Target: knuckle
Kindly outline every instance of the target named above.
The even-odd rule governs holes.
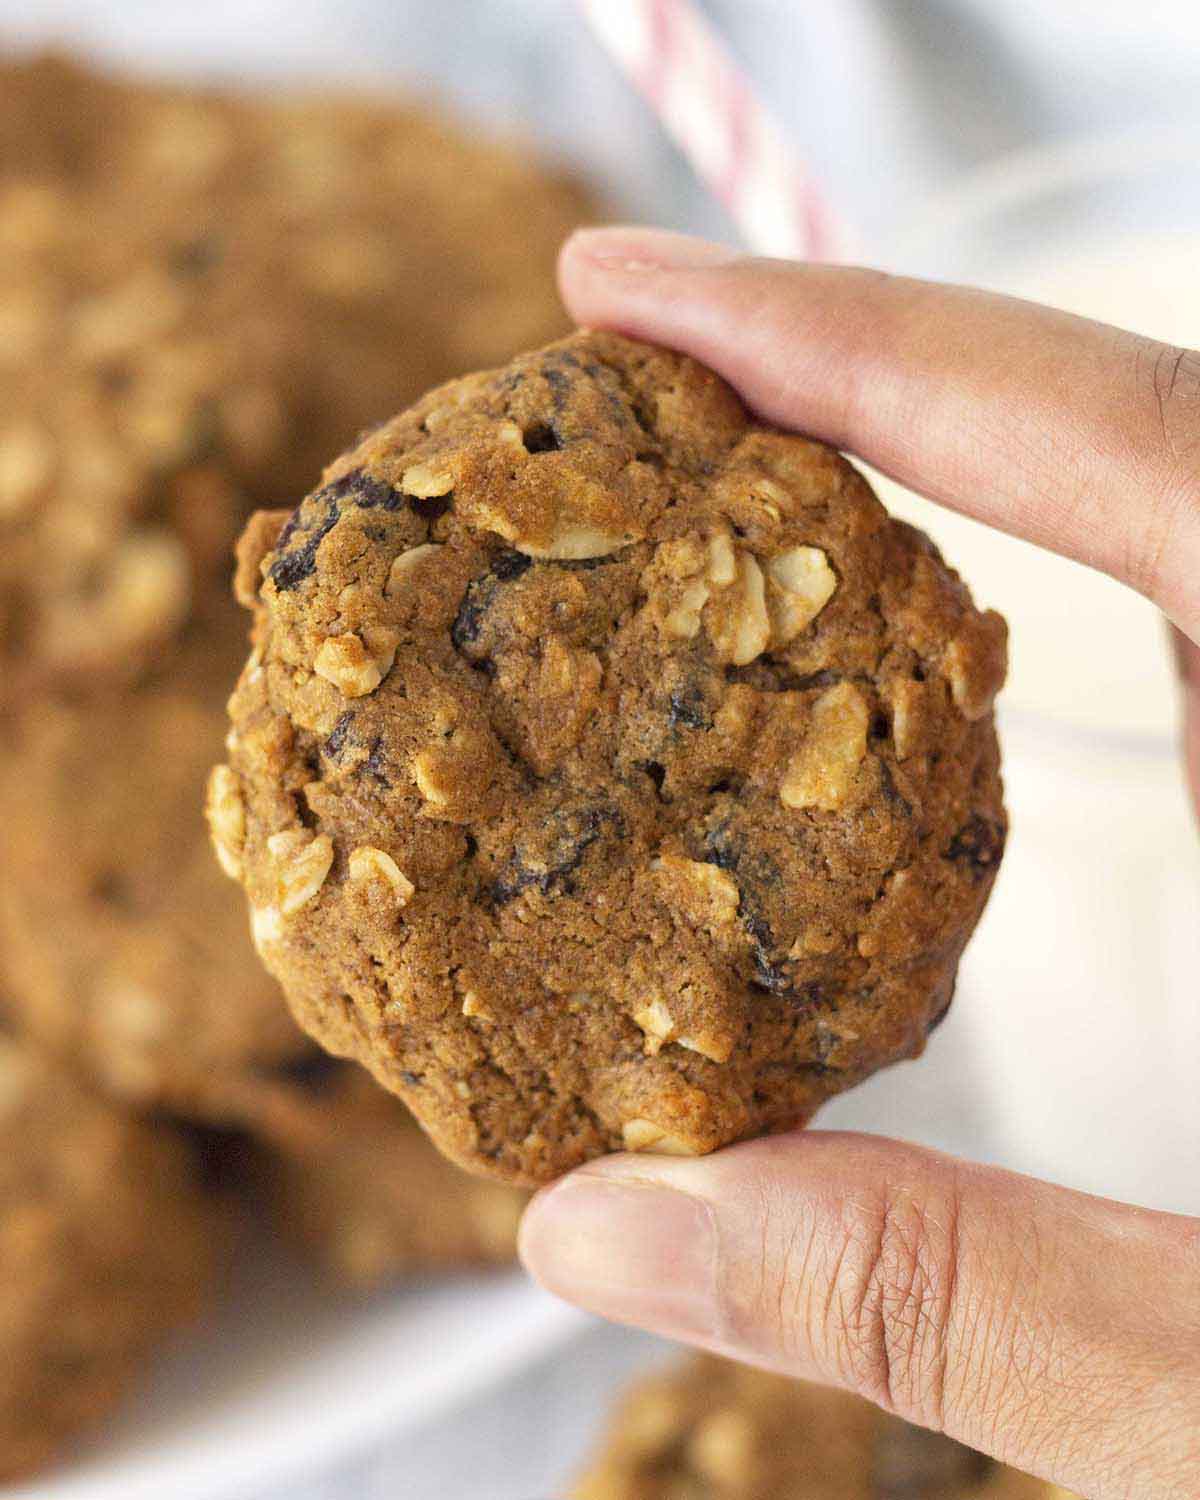
[[[1194,466],[1200,446],[1200,352],[1184,346],[1161,344],[1153,346],[1153,358],[1147,362],[1149,386],[1158,420],[1166,455],[1190,468]]]
[[[1129,562],[1129,575],[1138,590],[1152,598],[1160,598],[1174,545],[1185,528],[1192,529],[1200,522],[1200,350],[1136,340],[1134,381],[1140,405],[1147,415],[1155,503],[1143,518]]]
[[[850,1226],[837,1292],[831,1303],[835,1334],[850,1365],[848,1373],[856,1386],[880,1405],[928,1426],[943,1426],[948,1371],[952,1356],[952,1324],[959,1265],[959,1203],[950,1188],[931,1201],[896,1192],[859,1207]]]

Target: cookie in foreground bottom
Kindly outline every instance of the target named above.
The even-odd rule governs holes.
[[[211,778],[209,814],[220,861],[248,892],[257,946],[303,1025],[331,1051],[358,1058],[406,1101],[445,1152],[472,1169],[531,1184],[620,1147],[697,1153],[807,1120],[822,1101],[892,1061],[917,1054],[952,997],[957,960],[982,910],[1002,852],[1005,824],[991,704],[1004,676],[1005,627],[998,615],[977,613],[965,588],[923,535],[890,519],[857,472],[828,448],[757,425],[718,377],[685,358],[610,335],[583,334],[439,389],[338,460],[290,520],[261,514],[243,542],[241,593],[256,609],[255,646],[231,702],[230,759]]]
[[[572,1500],[1072,1500],[1064,1491],[996,1463],[944,1436],[912,1426],[847,1393],[787,1379],[703,1355],[631,1387],[621,1402],[599,1453],[571,1491]]]

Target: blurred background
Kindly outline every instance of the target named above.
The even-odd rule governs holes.
[[[442,1168],[393,1103],[309,1051],[255,961],[234,889],[213,869],[198,811],[243,645],[241,618],[227,596],[229,545],[253,507],[293,504],[345,442],[437,381],[553,337],[566,325],[551,280],[555,247],[576,223],[616,216],[744,240],[625,72],[569,0],[209,0],[0,0],[0,979],[0,1326],[10,1373],[0,1376],[0,1468],[22,1496],[527,1500],[564,1493],[625,1377],[665,1357],[651,1339],[593,1324],[535,1292],[509,1266],[519,1199]],[[991,907],[965,960],[956,1007],[923,1060],[894,1069],[828,1108],[821,1123],[894,1133],[1154,1207],[1199,1213],[1200,859],[1174,751],[1175,698],[1161,619],[1110,582],[884,485],[886,502],[931,532],[981,601],[1010,617],[1014,669],[1001,713],[1014,837]],[[1178,342],[1200,343],[1200,10],[1186,0],[708,0],[702,6],[865,262],[1014,291]],[[607,11],[636,32],[641,6],[613,0]]]

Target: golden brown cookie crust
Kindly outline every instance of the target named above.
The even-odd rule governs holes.
[[[757,426],[719,378],[687,359],[608,335],[583,334],[436,391],[336,462],[264,554],[255,647],[233,698],[229,762],[214,773],[209,813],[221,862],[248,890],[257,945],[304,1026],[333,1051],[359,1058],[406,1101],[445,1152],[475,1170],[532,1183],[619,1147],[696,1152],[805,1121],[821,1101],[896,1058],[915,1055],[950,1001],[958,957],[985,903],[1006,831],[991,705],[1004,673],[1005,625],[982,613],[924,536],[890,520],[859,475],[830,449]]]
[[[620,1401],[596,1456],[571,1489],[571,1500],[817,1500],[1059,1500],[1071,1500],[1062,1491],[990,1460],[944,1436],[914,1427],[850,1394],[766,1373],[701,1355],[633,1385]]]
[[[58,1454],[62,1447],[109,1412],[137,1376],[151,1347],[198,1312],[213,1272],[214,1250],[220,1238],[186,1152],[164,1129],[154,1130],[84,1093],[71,1078],[0,1035],[0,1206],[0,1480],[30,1473]]]

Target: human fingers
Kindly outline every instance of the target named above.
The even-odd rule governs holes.
[[[724,375],[762,417],[842,447],[931,498],[1117,576],[1154,600],[1195,641],[1200,632],[1200,354],[1014,299],[850,268],[755,259],[679,235],[640,229],[582,230],[563,247],[559,278],[569,310],[581,323],[611,327],[689,352]]]
[[[821,1131],[758,1140],[695,1160],[624,1155],[589,1164],[537,1195],[522,1224],[522,1254],[531,1272],[551,1290],[596,1312],[742,1360],[849,1388],[919,1424],[938,1428],[994,1456],[1091,1497],[1193,1497],[1200,1484],[1200,1222],[1109,1202],[879,1138]]]

